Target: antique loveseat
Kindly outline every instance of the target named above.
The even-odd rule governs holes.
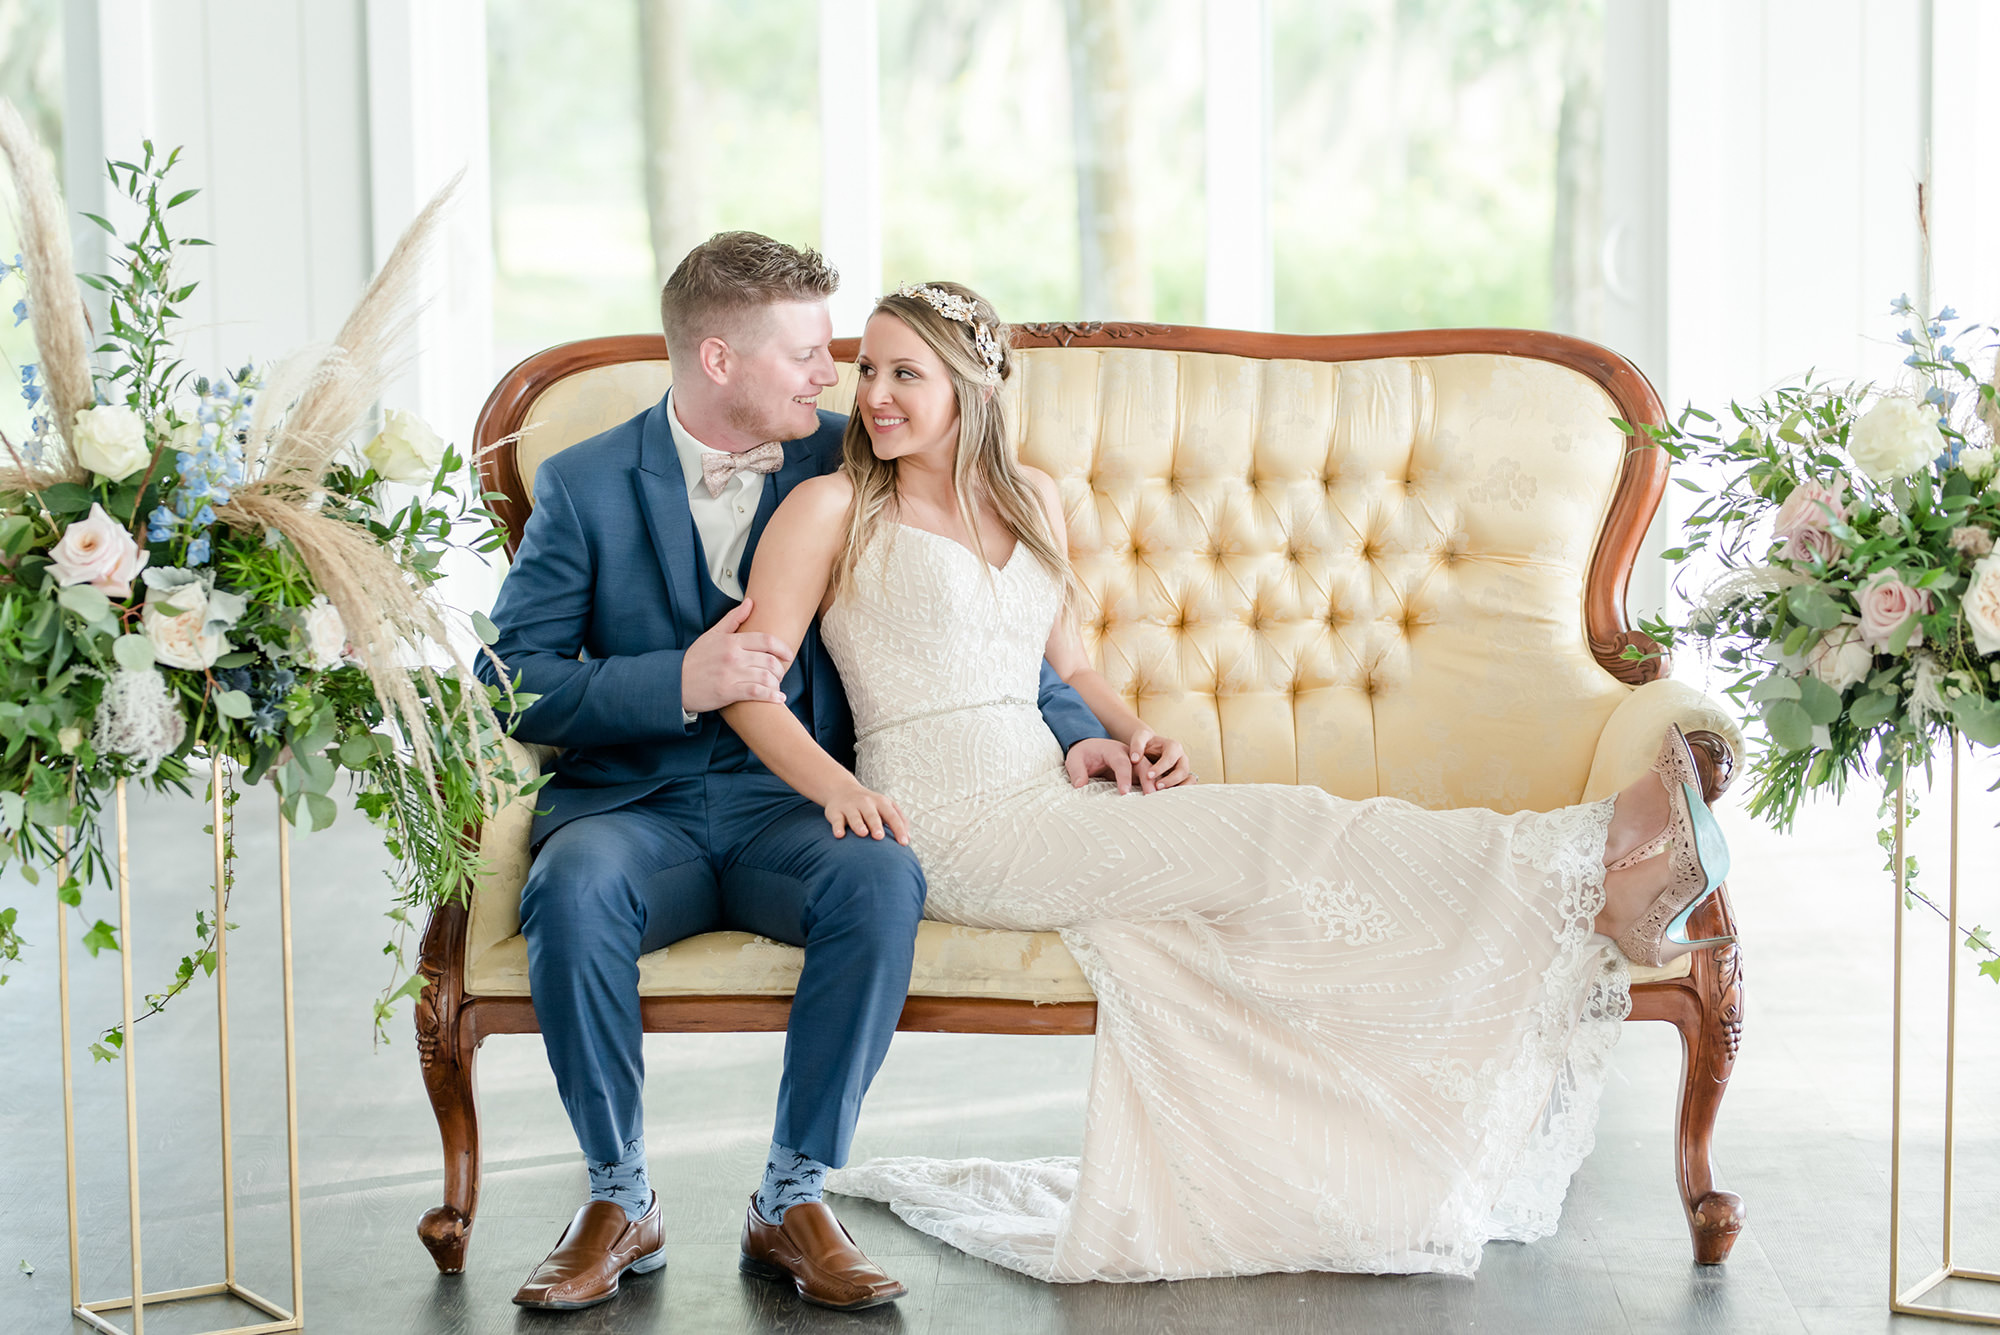
[[[1025,325],[1009,394],[1021,456],[1060,481],[1076,567],[1091,596],[1083,633],[1104,672],[1155,729],[1185,741],[1197,772],[1212,780],[1315,783],[1345,798],[1390,794],[1432,807],[1548,808],[1609,795],[1645,771],[1666,723],[1678,720],[1713,757],[1719,790],[1741,739],[1720,706],[1665,676],[1654,644],[1625,625],[1625,585],[1666,481],[1666,459],[1611,423],[1660,421],[1661,405],[1639,372],[1605,348],[1551,334],[1493,329],[1303,338],[1181,326]],[[517,908],[528,865],[529,805],[519,800],[482,831],[488,867],[464,904],[435,912],[423,941],[417,1043],[444,1144],[445,1199],[418,1228],[441,1271],[462,1269],[481,1183],[474,1055],[488,1035],[536,1031]],[[654,404],[671,378],[662,339],[656,335],[591,339],[536,354],[509,373],[485,404],[475,438],[496,510],[518,536],[541,460]],[[1705,949],[1662,969],[1633,968],[1633,1017],[1676,1024],[1685,1050],[1676,1139],[1678,1182],[1698,1261],[1723,1262],[1745,1217],[1739,1197],[1716,1188],[1710,1133],[1737,1049],[1743,1002],[1738,946]],[[923,924],[902,1029],[1038,1035],[1090,1033],[1096,1004],[1058,935],[986,931]],[[686,939],[641,961],[642,1016],[649,1032],[781,1030],[803,953],[740,932]],[[844,375],[821,405],[844,412],[852,405],[854,339],[833,345]],[[1734,931],[1724,895],[1694,920],[1697,937]]]

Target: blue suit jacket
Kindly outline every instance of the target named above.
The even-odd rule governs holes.
[[[537,797],[534,843],[575,818],[623,808],[678,778],[704,776],[724,724],[716,711],[683,721],[681,675],[684,652],[705,629],[697,570],[701,558],[664,399],[623,424],[553,455],[536,473],[534,507],[492,613],[500,637],[492,647],[524,691],[540,697],[515,720],[518,739],[559,748],[553,778]],[[853,742],[850,709],[815,620],[782,684],[790,707],[828,753],[851,767]],[[823,410],[818,432],[784,445],[785,463],[767,479],[741,564],[746,582],[761,534],[780,501],[800,481],[838,469],[846,420]],[[1078,740],[1106,735],[1095,716],[1045,662],[1040,695],[1043,715],[1065,751]],[[482,657],[477,669],[482,680],[497,682],[494,666]],[[752,772],[769,776],[752,755]]]

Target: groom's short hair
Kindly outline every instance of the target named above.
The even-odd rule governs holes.
[[[718,233],[690,250],[664,285],[661,296],[661,319],[670,358],[693,357],[701,341],[712,336],[728,338],[741,327],[743,317],[777,301],[815,301],[828,299],[838,287],[838,273],[815,249],[796,248],[753,231],[733,231]]]

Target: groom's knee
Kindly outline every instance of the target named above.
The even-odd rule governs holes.
[[[662,868],[658,850],[627,847],[615,838],[564,838],[567,828],[549,840],[534,860],[521,898],[521,930],[532,946],[556,952],[604,952],[633,958],[656,945],[641,943],[673,924],[659,921],[684,916],[691,919],[679,936],[708,928],[716,914],[713,878],[700,858]]]
[[[923,913],[925,882],[914,855],[906,847],[887,841],[843,840],[811,903],[807,927],[808,941],[832,935],[861,939],[891,952],[908,953]]]

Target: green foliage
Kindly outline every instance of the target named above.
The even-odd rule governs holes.
[[[1975,623],[2000,610],[2000,570],[1981,563],[2000,531],[2000,495],[1993,452],[1993,388],[1941,341],[1951,310],[1925,318],[1900,299],[1895,308],[1911,319],[1909,363],[1922,378],[1921,401],[1938,414],[1934,459],[1906,457],[1889,469],[1879,443],[1891,413],[1859,427],[1890,395],[1868,386],[1815,383],[1783,387],[1756,404],[1731,403],[1726,421],[1689,406],[1672,425],[1640,427],[1653,446],[1719,481],[1691,486],[1702,498],[1686,521],[1687,539],[1667,557],[1685,563],[1703,555],[1726,572],[1694,605],[1687,625],[1646,624],[1661,644],[1692,643],[1702,648],[1761,741],[1751,758],[1749,812],[1787,830],[1808,793],[1842,794],[1854,779],[1870,778],[1883,786],[1882,820],[1893,820],[1894,796],[1913,769],[1929,770],[1954,733],[1982,746],[2000,746],[2000,656],[1982,650]],[[1937,907],[1916,888],[1917,860],[1906,856],[1901,868],[1908,902]],[[1863,452],[1885,476],[1873,477],[1854,461],[1857,435],[1869,437]],[[1984,931],[1966,933],[1967,948],[2000,959]],[[1898,871],[1892,828],[1877,833],[1892,876]],[[1919,432],[1903,454],[1931,452]],[[1967,325],[1959,341],[1995,330]]]
[[[213,380],[185,370],[173,348],[178,309],[193,289],[173,276],[177,254],[200,241],[175,237],[169,216],[196,192],[165,185],[179,151],[161,155],[148,143],[138,161],[108,163],[111,178],[143,217],[136,237],[114,248],[116,273],[84,278],[107,295],[109,318],[97,374],[99,399],[130,408],[143,424],[149,463],[130,478],[57,483],[34,493],[0,494],[0,849],[32,885],[54,864],[53,891],[90,955],[122,949],[118,929],[85,906],[88,889],[112,884],[104,852],[102,796],[123,780],[186,792],[191,760],[207,758],[211,784],[222,783],[223,908],[194,914],[194,944],[136,1018],[149,1018],[217,967],[233,881],[235,768],[245,784],[270,780],[286,820],[305,830],[325,829],[347,797],[381,827],[397,863],[392,879],[397,970],[376,1007],[378,1025],[408,988],[400,979],[409,912],[455,899],[480,869],[475,831],[517,785],[483,685],[413,669],[434,774],[418,767],[405,721],[385,709],[369,676],[342,651],[343,629],[290,542],[227,507],[233,490],[254,479],[257,460],[244,460],[244,432],[261,383],[253,366]],[[383,481],[357,452],[320,477],[315,506],[364,527],[419,589],[434,584],[460,524],[481,529],[474,551],[498,547],[499,527],[463,455],[446,446],[430,483],[393,511],[385,509]],[[81,581],[59,584],[52,548],[94,506],[101,506],[143,551],[150,580],[106,592]],[[147,604],[164,620],[183,610],[182,593],[201,598],[206,609],[185,637],[161,639]],[[18,960],[23,942],[12,907],[0,913],[0,965]],[[115,1024],[90,1049],[102,1061],[121,1055],[128,1035]]]

